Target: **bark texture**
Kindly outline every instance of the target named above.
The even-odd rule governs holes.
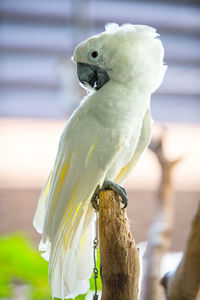
[[[166,291],[167,300],[192,300],[197,299],[197,295],[200,288],[200,201],[199,203],[196,214],[193,220],[188,239],[185,248],[182,259],[178,267],[175,272],[166,274],[164,278],[162,279],[162,283],[165,287]]]
[[[108,190],[100,192],[99,203],[99,226],[100,248],[100,255],[101,267],[100,271],[102,282],[102,300],[138,300],[138,295],[139,265],[139,257],[137,248],[130,232],[126,211],[123,207],[121,199],[115,192]]]

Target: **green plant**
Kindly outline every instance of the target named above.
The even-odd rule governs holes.
[[[50,293],[50,289],[48,283],[48,263],[41,257],[39,253],[32,244],[31,240],[25,235],[20,233],[0,236],[0,265],[1,269],[0,276],[0,298],[5,297],[12,297],[14,285],[20,283],[28,285],[30,289],[30,298],[33,300],[42,300],[51,299]],[[90,280],[90,290],[94,290],[94,280],[92,277]],[[87,295],[79,295],[75,300],[84,300]],[[99,291],[101,289],[101,281],[99,277],[97,281]],[[97,258],[97,265],[99,270],[100,265],[99,252]],[[59,298],[54,298],[56,300]]]
[[[50,295],[50,290],[48,286],[48,263],[43,259],[41,257],[38,252],[33,246],[31,242],[25,235],[21,234],[14,234],[10,235],[5,235],[0,237],[0,264],[1,268],[0,277],[0,297],[11,297],[13,293],[13,283],[20,283],[27,284],[30,288],[31,299],[49,299]]]

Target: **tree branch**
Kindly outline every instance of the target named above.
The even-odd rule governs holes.
[[[175,272],[171,272],[166,274],[162,280],[162,283],[166,290],[167,300],[192,300],[196,299],[196,297],[200,288],[200,201],[199,203],[196,214],[194,217],[185,249],[182,259],[178,267]]]
[[[157,203],[156,214],[152,225],[150,229],[147,248],[145,256],[144,273],[143,285],[142,292],[143,300],[160,300],[164,298],[164,292],[160,284],[160,267],[162,259],[165,254],[169,248],[171,237],[171,233],[173,225],[174,209],[173,193],[172,176],[172,172],[174,167],[180,160],[180,158],[174,161],[170,161],[166,158],[164,154],[163,143],[163,137],[160,137],[157,141],[151,144],[150,149],[155,153],[160,165],[161,169],[161,179],[160,186],[158,192],[158,199]]]

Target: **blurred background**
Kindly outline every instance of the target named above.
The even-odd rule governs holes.
[[[16,267],[15,271],[6,270],[10,260],[8,247],[15,249],[16,255],[25,256],[28,250],[30,255],[26,263],[41,259],[33,255],[40,238],[32,226],[32,221],[41,189],[54,162],[60,135],[72,111],[76,108],[85,92],[78,84],[75,67],[70,59],[74,48],[79,42],[92,35],[103,31],[107,22],[143,24],[155,27],[160,34],[165,50],[165,62],[168,68],[163,84],[152,97],[152,115],[155,122],[155,134],[160,131],[160,126],[164,128],[165,136],[164,151],[170,160],[181,156],[182,160],[173,172],[173,181],[176,213],[171,248],[175,251],[182,251],[191,219],[195,211],[200,195],[200,73],[200,0],[152,1],[82,0],[0,0],[0,165],[0,267],[7,271],[6,279],[0,276],[0,297],[7,297],[12,294],[10,288],[4,288],[10,280],[30,280],[25,273],[14,276],[20,260],[13,256]],[[128,213],[130,218],[132,232],[137,243],[147,239],[148,230],[153,218],[156,198],[160,180],[160,168],[154,154],[149,149],[128,179],[126,185],[129,197]],[[39,273],[44,269],[44,282],[46,277],[46,265],[41,265],[41,269],[31,271]],[[15,290],[15,299],[24,299]],[[35,299],[43,299],[41,295],[34,295]],[[29,268],[35,268],[30,262]]]

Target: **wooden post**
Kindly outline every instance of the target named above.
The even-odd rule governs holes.
[[[134,241],[130,232],[126,210],[122,209],[123,205],[121,202],[121,198],[113,191],[110,190],[100,191],[99,204],[99,226],[100,248],[100,258],[101,266],[100,271],[102,282],[102,300],[137,300],[138,298],[139,263],[139,254]]]

